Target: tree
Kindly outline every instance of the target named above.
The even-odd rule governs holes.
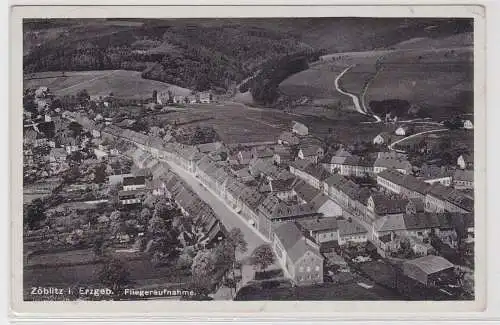
[[[106,261],[103,266],[98,275],[99,279],[103,285],[112,289],[115,294],[117,294],[123,286],[127,285],[130,281],[130,274],[128,270],[127,270],[123,261],[115,258],[113,258]]]
[[[265,270],[268,266],[273,264],[275,259],[273,252],[270,246],[266,244],[264,244],[256,248],[252,255],[252,264],[255,266],[259,266],[259,267],[261,271]]]
[[[155,209],[155,206],[158,199],[158,197],[152,194],[148,194],[143,202],[143,206],[149,209]]]
[[[110,220],[115,221],[119,220],[121,219],[121,215],[120,211],[116,210],[115,210],[111,213],[110,218]]]
[[[46,219],[45,210],[43,202],[41,199],[37,198],[38,199],[34,199],[31,203],[27,205],[26,209],[24,209],[23,214],[24,224],[27,225],[31,230],[35,226],[40,222]]]
[[[100,184],[106,182],[106,175],[107,177],[106,170],[106,164],[101,164],[97,166],[96,166],[94,170],[94,182]]]
[[[153,216],[157,216],[161,218],[165,218],[168,215],[169,209],[168,203],[164,197],[160,197],[155,204],[154,209]]]
[[[192,264],[191,271],[194,277],[204,278],[202,277],[208,278],[213,272],[216,268],[214,255],[211,250],[200,250],[194,258]]]
[[[96,256],[101,256],[103,255],[104,247],[105,242],[103,237],[101,236],[99,236],[95,238],[93,246],[93,251]]]
[[[90,98],[90,97],[86,89],[82,89],[84,90],[79,91],[76,95],[77,100],[80,105],[84,106],[89,102]]]
[[[143,208],[141,211],[139,218],[139,223],[143,224],[143,225],[147,224],[149,220],[151,217],[151,211],[147,208]]]
[[[152,218],[149,220],[148,225],[148,232],[153,235],[164,234],[167,230],[167,226],[165,220],[160,217],[159,216],[154,214]]]

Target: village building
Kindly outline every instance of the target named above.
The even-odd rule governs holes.
[[[434,248],[433,247],[429,242],[425,242],[421,239],[418,237],[411,236],[407,238],[410,245],[410,247],[414,254],[418,256],[424,256],[436,253]]]
[[[254,159],[265,159],[269,160],[273,158],[274,154],[272,150],[266,147],[261,148],[255,147],[253,147],[251,151],[251,158]]]
[[[240,150],[237,154],[237,159],[240,165],[248,165],[252,159],[253,158],[252,151],[250,150]]]
[[[342,163],[338,164],[340,167],[340,169],[337,169],[340,175],[347,176],[354,176],[358,177],[371,176],[374,174],[374,160],[369,157],[363,157],[351,155],[351,156],[345,158]]]
[[[473,189],[474,187],[474,170],[470,170],[456,169],[453,175],[453,185],[455,189]]]
[[[457,165],[462,169],[473,169],[474,162],[474,158],[472,155],[466,154],[461,154],[457,159]]]
[[[351,243],[366,243],[368,240],[368,231],[360,224],[356,221],[352,219],[344,220],[346,219],[338,220],[338,243],[340,246],[345,245]]]
[[[345,209],[349,212],[367,221],[367,214],[366,205],[368,198],[370,195],[370,190],[361,187],[352,181],[338,174],[334,174],[327,178],[324,182],[323,192],[327,195],[344,210]]]
[[[374,173],[378,174],[384,170],[389,169],[395,169],[400,172],[404,174],[408,174],[411,172],[412,168],[411,164],[410,164],[405,155],[400,154],[395,152],[379,152],[373,166],[374,168]]]
[[[315,219],[301,220],[297,221],[297,224],[301,230],[306,232],[309,236],[315,240],[315,242],[320,244],[328,242],[338,242],[338,223],[336,218],[313,218]]]
[[[404,214],[409,201],[405,199],[393,199],[382,194],[372,194],[367,201],[367,210],[366,208],[367,215],[371,220],[375,220],[382,217],[394,215],[401,216]]]
[[[303,136],[307,136],[309,132],[308,131],[308,127],[305,125],[296,121],[293,121],[292,129],[292,133],[299,134],[297,135]]]
[[[377,175],[377,184],[387,192],[397,194],[407,198],[417,198],[423,201],[425,200],[425,197],[432,186],[428,184],[422,180],[410,175],[405,175],[394,169],[386,169]]]
[[[389,144],[390,140],[390,136],[388,133],[384,132],[383,132],[374,137],[374,138],[372,142],[376,145]]]
[[[419,172],[419,176],[424,182],[428,184],[432,184],[439,183],[445,186],[449,186],[452,185],[452,172],[448,170],[445,166],[437,167],[439,166],[423,164]]]
[[[50,163],[57,164],[65,162],[67,158],[67,152],[62,148],[52,148],[50,151],[49,155],[49,159]]]
[[[303,234],[293,222],[286,222],[281,224],[276,225],[272,239],[272,246],[277,258],[278,262],[281,266],[285,275],[298,285],[308,285],[323,282],[323,263],[324,259],[320,253],[318,245]]]
[[[259,225],[259,230],[266,238],[272,238],[272,230],[273,224],[289,221],[294,221],[310,217],[320,216],[320,214],[316,212],[313,205],[309,203],[301,204],[294,202],[288,202],[280,200],[276,195],[272,194],[264,198],[258,207]]]
[[[300,140],[299,139],[298,137],[294,135],[294,133],[286,131],[282,132],[279,137],[277,142],[281,145],[292,146],[298,145]]]
[[[425,206],[427,211],[441,213],[445,211],[452,212],[469,213],[474,211],[474,199],[468,196],[458,190],[448,187],[443,186],[440,184],[434,184],[430,189],[425,198]]]
[[[118,196],[120,203],[124,205],[134,205],[141,204],[144,198],[145,193],[144,189],[128,190],[124,189],[124,190],[119,191]]]
[[[410,127],[404,126],[400,126],[395,130],[395,134],[399,136],[406,136],[410,135],[409,128]]]
[[[318,165],[311,164],[306,160],[299,160],[293,162],[290,166],[290,172],[298,177],[302,179],[312,186],[317,189],[323,189],[323,183],[330,175],[325,169]]]
[[[404,262],[402,268],[404,275],[417,281],[429,287],[431,287],[439,285],[441,281],[446,281],[446,279],[455,279],[454,270],[454,265],[443,257],[432,255],[421,257],[416,259]]]
[[[353,156],[352,155],[352,154],[343,148],[339,148],[334,154],[331,158],[330,163],[330,172],[333,174],[341,171],[341,167],[344,163],[347,157]]]
[[[132,191],[146,188],[146,181],[144,176],[127,176],[123,178],[123,183],[122,181],[124,191]]]
[[[317,145],[304,145],[299,149],[298,154],[298,158],[301,159],[307,160],[311,162],[316,164],[324,155],[324,151],[323,148]]]
[[[472,130],[473,128],[473,122],[470,120],[464,120],[463,123],[463,128],[468,130]]]

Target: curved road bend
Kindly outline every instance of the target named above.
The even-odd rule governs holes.
[[[394,145],[398,144],[411,138],[416,137],[421,135],[426,134],[441,132],[448,131],[448,129],[437,129],[435,130],[425,131],[414,134],[401,139],[394,142],[388,146],[388,149],[394,151],[404,153],[404,150],[394,149]]]

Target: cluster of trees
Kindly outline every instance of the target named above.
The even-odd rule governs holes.
[[[309,66],[309,62],[317,61],[322,54],[325,54],[322,51],[306,50],[268,60],[262,67],[261,72],[240,87],[240,91],[245,92],[249,87],[254,100],[259,104],[270,105],[275,103],[280,96],[278,87],[281,82],[291,75],[307,69]]]
[[[140,27],[124,29],[118,26],[107,26],[105,32],[97,29],[95,33],[82,34],[75,38],[79,27],[68,27],[68,33],[62,34],[56,39],[44,42],[39,46],[31,47],[29,52],[24,58],[24,67],[25,73],[48,71],[70,70],[74,71],[120,69],[143,71],[143,77],[175,84],[185,87],[201,90],[211,89],[225,91],[236,81],[241,80],[257,68],[259,64],[269,57],[290,53],[306,47],[296,37],[285,33],[277,33],[270,29],[245,25],[233,24],[221,26],[208,26],[203,24],[178,22],[157,22],[149,21]]]

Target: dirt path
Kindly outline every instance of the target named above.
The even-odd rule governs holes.
[[[68,90],[81,85],[84,84],[92,82],[99,79],[107,77],[115,73],[117,71],[111,71],[106,74],[98,76],[94,78],[69,86],[68,87],[57,90],[57,92],[60,92]]]
[[[351,69],[356,65],[351,65],[344,70],[336,77],[334,82],[336,90],[341,94],[349,96],[353,101],[356,111],[360,113],[361,114],[368,116],[372,116],[377,122],[381,122],[381,119],[376,115],[369,114],[362,105],[362,104],[358,96],[354,94],[345,91],[340,87],[339,82],[342,77]]]
[[[396,145],[411,138],[412,138],[425,134],[435,133],[439,132],[450,131],[447,129],[437,129],[435,130],[425,131],[414,134],[406,137],[394,142],[388,146],[389,150],[404,153],[404,150],[394,149],[394,145]]]

